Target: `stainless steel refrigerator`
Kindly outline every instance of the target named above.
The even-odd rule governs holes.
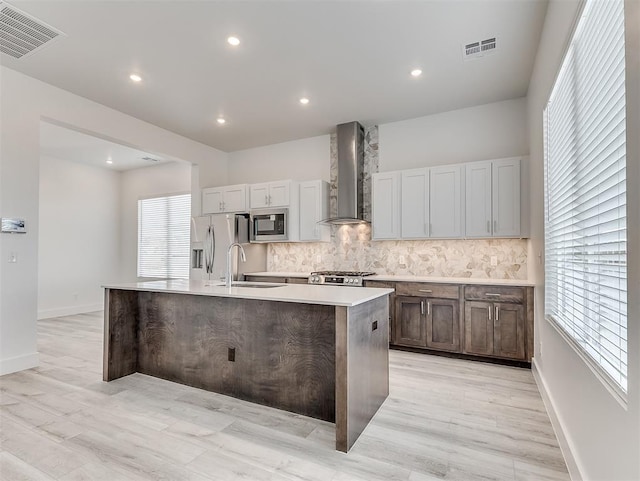
[[[201,280],[208,280],[224,282],[227,268],[227,251],[232,242],[241,243],[246,253],[246,262],[239,262],[238,249],[234,249],[232,253],[232,264],[233,280],[242,280],[244,273],[266,271],[266,252],[267,246],[263,244],[249,244],[249,214],[218,214],[193,217],[191,223],[191,256],[190,279]]]

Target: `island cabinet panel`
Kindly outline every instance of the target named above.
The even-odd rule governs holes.
[[[105,321],[103,359],[103,381],[110,381],[136,372],[138,367],[138,339],[136,325],[129,320],[138,316],[138,297],[136,292],[105,289],[104,316]]]
[[[331,306],[288,303],[164,293],[139,292],[140,312],[138,334],[138,372],[317,418],[335,422],[335,308]]]
[[[388,311],[388,297],[383,297],[350,308],[336,307],[336,333],[335,341],[336,365],[336,449],[345,452],[349,450],[370,421],[389,394]]]

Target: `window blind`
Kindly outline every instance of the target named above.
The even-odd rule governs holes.
[[[189,279],[189,267],[191,194],[144,199],[138,200],[138,277],[180,278]]]
[[[545,306],[547,318],[562,329],[586,358],[617,392],[627,393],[627,308],[625,94],[624,6],[622,0],[604,1],[588,0],[567,52],[544,114],[545,169]]]

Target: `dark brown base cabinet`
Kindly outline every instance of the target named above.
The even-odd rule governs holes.
[[[385,282],[384,287],[396,288],[395,299],[391,298],[390,325],[391,329],[390,342],[391,346],[449,352],[508,361],[530,362],[533,354],[533,287],[441,284],[412,282]],[[379,281],[365,281],[365,286],[375,287]]]
[[[457,352],[460,348],[459,302],[455,300],[422,298],[407,296],[396,296],[395,332],[392,338],[394,344],[399,345],[419,347]]]

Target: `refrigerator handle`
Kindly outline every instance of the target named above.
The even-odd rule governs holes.
[[[211,254],[210,259],[210,273],[213,273],[213,269],[215,253],[215,230],[212,225],[211,227],[210,225],[211,238],[210,243]]]
[[[210,228],[208,226],[204,241],[203,249],[205,273],[209,274],[209,251],[208,247],[209,241],[209,230]]]

